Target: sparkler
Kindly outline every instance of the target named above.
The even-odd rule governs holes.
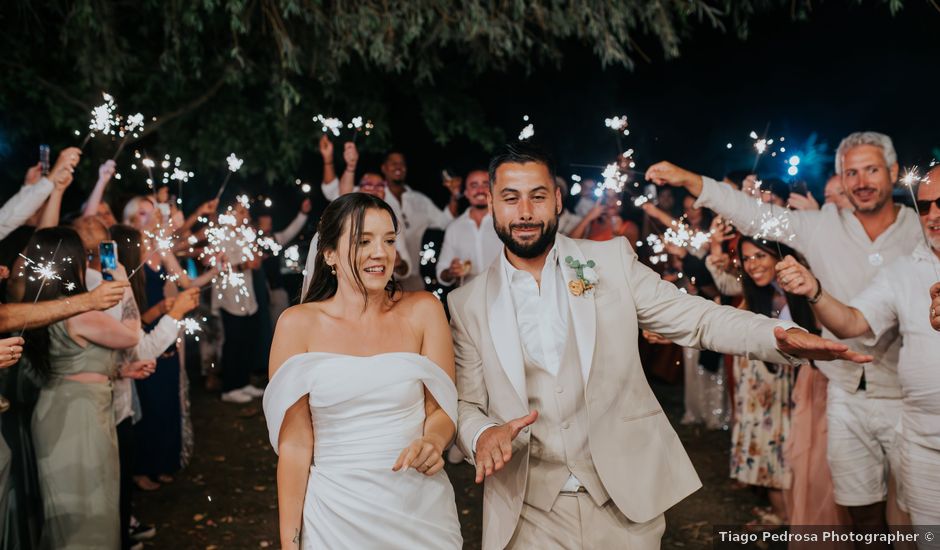
[[[238,172],[241,168],[244,161],[236,156],[235,153],[231,153],[226,159],[228,167],[228,172],[215,198],[215,199],[219,199],[222,195],[232,174]]]
[[[322,131],[325,133],[329,132],[338,137],[343,126],[343,122],[339,119],[334,117],[327,117],[319,114],[312,120],[319,122],[322,126]]]
[[[522,129],[518,137],[519,141],[523,141],[528,139],[534,136],[534,124],[530,123]]]
[[[32,303],[35,305],[38,301],[44,287],[48,280],[61,280],[56,268],[56,257],[62,242],[60,238],[55,247],[50,260],[44,262],[44,257],[40,257],[40,261],[38,262],[22,254],[19,254],[25,261],[24,269],[27,265],[33,274],[27,276],[30,281],[40,280],[40,286]],[[26,320],[17,336],[22,337],[28,325],[28,320]],[[74,285],[71,285],[70,291],[75,289]],[[20,276],[25,276],[24,272],[20,272]],[[64,260],[70,262],[70,257]]]
[[[158,251],[162,254],[168,251],[172,251],[174,247],[174,238],[172,234],[167,234],[165,225],[158,226],[157,233],[147,231],[143,232],[150,242],[151,246],[151,250],[138,266],[133,269],[127,276],[129,281]]]
[[[94,136],[98,133],[105,135],[113,133],[112,127],[116,127],[120,125],[120,116],[115,114],[116,108],[113,97],[107,93],[102,93],[104,103],[93,108],[91,112],[91,119],[89,125],[89,130],[82,142],[80,147],[81,151]],[[80,132],[76,130],[74,135],[79,136]]]
[[[184,318],[177,321],[178,329],[182,329],[184,336],[195,336],[195,341],[199,342],[200,338],[197,333],[203,330],[199,320],[192,318]],[[207,322],[207,318],[203,317],[201,322]],[[179,342],[182,339],[178,339]]]
[[[144,114],[138,113],[130,115],[125,118],[125,124],[119,128],[117,135],[122,138],[112,160],[116,160],[122,151],[130,136],[137,140],[144,128]]]
[[[917,198],[914,189],[914,185],[930,185],[931,183],[928,175],[920,176],[918,167],[914,166],[906,170],[904,175],[899,181],[903,186],[907,188],[912,198],[915,211],[920,219],[921,213],[917,203]],[[932,250],[932,246],[925,228],[922,223],[922,234],[928,250]],[[934,270],[938,280],[940,280],[940,271],[934,262]]]

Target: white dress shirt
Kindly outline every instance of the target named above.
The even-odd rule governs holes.
[[[0,240],[25,223],[44,203],[54,189],[54,183],[44,176],[37,183],[24,186],[0,208]]]
[[[438,282],[445,286],[450,286],[454,282],[447,283],[441,279],[441,275],[445,269],[449,268],[454,259],[471,262],[471,268],[466,280],[476,276],[486,270],[499,256],[503,249],[503,244],[494,228],[492,216],[486,213],[479,225],[471,218],[469,209],[447,226],[436,266]]]
[[[940,450],[940,336],[929,324],[930,286],[935,283],[940,272],[940,261],[922,240],[911,256],[901,258],[881,270],[868,287],[849,303],[864,315],[871,329],[866,341],[873,342],[890,330],[899,329],[902,342],[898,366],[898,373],[902,394],[901,424],[906,438],[931,449]]]
[[[420,277],[420,263],[422,239],[425,232],[428,228],[444,230],[454,218],[448,207],[440,208],[428,197],[422,193],[414,190],[406,185],[400,202],[394,194],[386,189],[385,200],[399,216],[411,270],[410,277]],[[339,197],[339,180],[335,180],[321,185],[321,189],[325,197],[331,201]]]
[[[503,253],[500,259],[513,302],[520,339],[526,358],[556,377],[559,372],[568,334],[568,292],[559,261],[557,248],[553,246],[548,255],[542,270],[540,285],[529,272],[515,268]],[[562,489],[563,492],[576,492],[582,485],[572,473]],[[495,424],[482,427],[472,442],[474,450],[480,434]]]
[[[814,274],[829,293],[843,303],[848,303],[866,287],[880,271],[894,260],[909,255],[923,238],[917,214],[911,208],[900,207],[895,221],[873,241],[852,211],[840,209],[829,203],[817,211],[795,211],[767,204],[727,185],[703,176],[703,189],[694,206],[709,208],[732,222],[746,236],[760,232],[761,220],[772,216],[788,222],[787,236],[792,238],[784,242],[805,256]],[[843,342],[856,352],[874,355],[874,362],[860,365],[847,361],[819,361],[815,363],[832,383],[849,393],[855,393],[864,374],[866,382],[866,396],[872,398],[901,398],[901,391],[897,373],[898,353],[900,342],[896,332],[889,331],[870,346],[860,339],[836,339],[830,331],[823,329],[823,336]]]

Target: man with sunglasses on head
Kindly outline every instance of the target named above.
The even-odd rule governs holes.
[[[900,170],[891,137],[875,132],[855,132],[841,141],[835,156],[836,173],[841,177],[843,190],[854,211],[827,204],[819,210],[792,211],[766,204],[720,183],[663,161],[649,168],[646,178],[660,184],[684,187],[698,199],[695,205],[707,207],[731,222],[744,234],[759,234],[764,218],[786,216],[789,226],[788,244],[806,257],[823,287],[841,302],[851,302],[891,261],[909,256],[923,238],[915,210],[893,203],[892,191]],[[902,392],[897,370],[900,341],[897,330],[887,330],[875,341],[845,338],[838,341],[873,357],[874,361],[861,365],[843,361],[820,361],[816,364],[829,380],[827,408],[829,465],[833,477],[835,502],[847,507],[855,525],[876,528],[903,524],[907,519],[896,504],[890,480],[897,480],[900,466],[894,443],[896,438],[894,429],[900,417]],[[825,338],[838,338],[831,331],[823,330]]]
[[[911,256],[902,257],[881,270],[868,287],[846,304],[830,295],[807,269],[789,257],[778,265],[778,279],[787,292],[809,297],[816,317],[829,331],[842,338],[860,338],[872,344],[889,331],[899,331],[902,341],[898,366],[898,375],[902,393],[900,453],[901,477],[906,502],[915,525],[940,525],[940,361],[940,337],[923,314],[932,297],[928,290],[940,274],[940,167],[935,167],[920,185],[917,194],[917,207],[925,239],[920,239]],[[936,319],[939,312],[931,303],[930,320]]]

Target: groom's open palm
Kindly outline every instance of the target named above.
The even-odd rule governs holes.
[[[536,421],[538,417],[538,411],[531,411],[528,415],[510,421],[501,425],[488,428],[481,433],[477,441],[475,453],[476,474],[475,483],[482,483],[486,477],[490,476],[504,467],[512,459],[512,442],[521,431]]]

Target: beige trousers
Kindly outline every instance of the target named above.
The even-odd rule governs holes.
[[[658,550],[666,526],[663,514],[645,523],[635,523],[626,518],[611,500],[599,508],[586,492],[573,493],[562,493],[556,500],[551,511],[547,513],[524,503],[519,522],[507,548],[513,550],[539,549],[589,550],[593,549]]]

